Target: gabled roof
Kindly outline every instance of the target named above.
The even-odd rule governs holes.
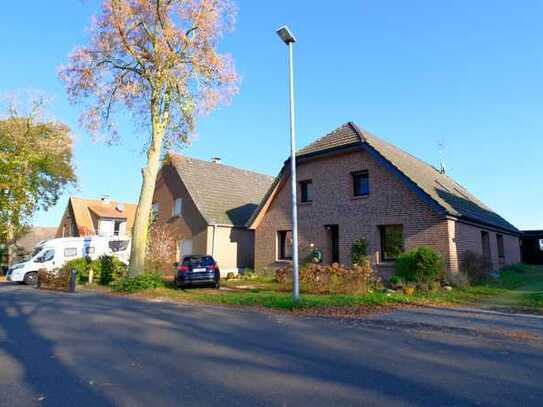
[[[100,199],[96,200],[86,199],[75,197],[70,197],[69,204],[71,208],[76,226],[80,235],[92,235],[97,233],[94,228],[91,211],[100,217],[126,219],[127,223],[127,232],[131,230],[133,224],[137,206],[136,204],[113,201],[105,201]],[[63,224],[58,227],[62,228]]]
[[[360,128],[352,122],[348,122],[305,147],[297,151],[297,161],[326,154],[332,154],[337,151],[352,148],[359,148],[363,149],[386,166],[390,170],[397,173],[405,182],[435,210],[440,214],[460,218],[517,233],[520,231],[483,203],[466,189],[451,178],[434,167],[397,147]],[[251,221],[255,219],[258,212],[266,205],[262,202]],[[267,195],[266,200],[272,195],[271,189]],[[278,178],[287,171],[282,170]],[[278,185],[278,179],[274,185]]]
[[[246,223],[262,199],[273,181],[273,177],[266,175],[222,164],[196,159],[175,154],[170,154],[170,161],[175,168],[201,214],[209,225],[223,225],[245,227]]]

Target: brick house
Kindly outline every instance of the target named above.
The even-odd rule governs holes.
[[[168,235],[172,237],[174,247],[169,248],[171,263],[178,260],[185,254],[210,254],[217,260],[223,275],[229,272],[235,273],[246,267],[254,267],[254,232],[246,227],[246,223],[266,193],[273,181],[273,177],[221,164],[220,160],[204,161],[171,153],[159,172],[155,187],[153,202],[153,211],[154,225],[166,227]]]
[[[431,246],[442,253],[449,271],[457,271],[463,254],[469,250],[484,255],[492,261],[495,268],[520,261],[519,231],[513,226],[481,202],[463,187],[439,170],[349,122],[297,152],[299,243],[302,251],[312,246],[323,250],[324,262],[351,263],[351,246],[354,241],[363,238],[367,240],[372,263],[386,276],[393,270],[394,259],[400,252],[421,245]],[[272,268],[289,261],[291,246],[289,159],[288,159],[261,203],[249,221],[248,226],[255,234],[255,268]]]
[[[56,238],[67,237],[91,236],[95,235],[104,236],[130,236],[137,204],[112,201],[107,196],[100,199],[84,199],[76,197],[70,197],[66,208],[62,217],[56,233]]]

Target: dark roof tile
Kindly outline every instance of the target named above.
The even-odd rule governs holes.
[[[208,224],[214,224],[238,226],[244,226],[251,216],[273,181],[273,177],[266,175],[222,164],[187,157],[172,153],[171,159],[180,177],[202,215]]]
[[[358,143],[363,147],[368,146],[372,148],[415,184],[421,190],[449,214],[458,217],[463,217],[486,224],[511,231],[518,232],[516,228],[482,202],[470,192],[447,175],[443,174],[434,167],[399,148],[360,128],[352,122],[348,122],[335,130],[298,151],[297,158],[325,152],[332,149],[344,147]]]

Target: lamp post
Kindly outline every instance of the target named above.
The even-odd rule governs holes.
[[[293,286],[293,298],[299,301],[299,287],[298,238],[297,215],[297,193],[296,170],[296,154],[295,131],[295,115],[294,92],[293,52],[293,44],[297,41],[287,26],[282,26],[276,32],[283,42],[288,46],[289,54],[289,91],[290,113],[290,133],[291,155],[290,159],[291,171],[291,208],[292,240]]]

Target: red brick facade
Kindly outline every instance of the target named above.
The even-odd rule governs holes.
[[[190,254],[208,254],[213,256],[219,264],[222,273],[235,272],[246,267],[252,267],[253,263],[254,243],[253,231],[247,229],[225,225],[212,225],[208,224],[197,207],[192,197],[173,166],[164,164],[158,175],[155,187],[153,203],[158,205],[158,218],[155,224],[165,226],[170,242],[168,262],[178,261],[180,255],[185,255],[190,253],[180,253],[180,245],[182,248],[182,241],[190,241],[192,250]],[[174,201],[178,198],[182,198],[182,211],[180,215],[174,216]]]
[[[381,244],[379,227],[385,225],[402,225],[405,250],[421,245],[428,245],[439,251],[446,261],[448,270],[458,271],[458,260],[467,249],[482,254],[481,228],[446,219],[444,215],[439,215],[395,174],[391,172],[364,151],[355,151],[301,162],[298,166],[298,181],[312,180],[312,202],[298,204],[299,239],[301,247],[307,247],[310,243],[324,251],[324,262],[330,262],[329,238],[324,225],[339,225],[339,262],[346,264],[351,264],[351,246],[354,241],[364,237],[369,243],[368,249],[372,262],[386,275],[393,269],[393,263],[380,260]],[[255,222],[255,269],[278,266],[278,244],[277,231],[290,230],[290,182],[283,181],[270,204]],[[492,258],[496,266],[520,261],[519,238],[504,234],[505,257],[502,261],[497,258],[496,232],[489,231]],[[369,171],[369,195],[364,197],[353,197],[352,173],[363,170]],[[298,184],[298,198],[300,201],[300,188]]]

